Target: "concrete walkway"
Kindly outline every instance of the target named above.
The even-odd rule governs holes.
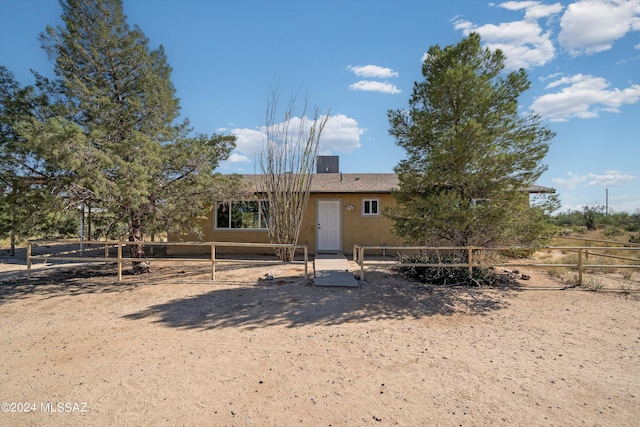
[[[349,263],[345,255],[341,253],[335,254],[316,254],[314,260],[314,265],[315,277],[314,282],[316,286],[354,287],[358,287],[358,283],[350,269]]]

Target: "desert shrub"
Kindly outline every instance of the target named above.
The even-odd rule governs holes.
[[[607,227],[603,232],[604,235],[610,237],[619,236],[623,234],[623,232],[619,229],[615,227]]]
[[[583,207],[584,225],[590,230],[596,230],[597,222],[601,222],[604,217],[604,207],[599,205],[588,205]]]
[[[574,232],[582,234],[587,232],[588,230],[587,226],[582,225],[580,226],[575,226],[574,228]]]
[[[424,283],[446,286],[493,286],[498,284],[501,280],[501,276],[496,274],[495,270],[490,268],[473,267],[471,276],[467,267],[456,267],[440,266],[436,267],[414,266],[406,266],[399,269],[406,275],[417,279]],[[422,254],[400,254],[399,259],[400,263],[407,264],[462,264],[467,262],[466,256],[458,254],[449,254],[439,256],[435,254]]]
[[[560,236],[570,236],[574,231],[573,229],[567,228],[563,228],[559,229],[557,234]]]
[[[640,243],[640,234],[636,235],[631,235],[629,239],[629,243]]]

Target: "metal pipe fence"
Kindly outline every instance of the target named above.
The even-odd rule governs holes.
[[[582,285],[584,271],[589,269],[620,268],[640,269],[640,258],[622,257],[604,254],[592,251],[606,250],[623,251],[623,252],[634,251],[640,252],[640,245],[636,247],[593,247],[571,246],[547,246],[543,249],[573,251],[578,253],[577,263],[557,264],[553,263],[509,262],[497,262],[475,261],[478,253],[493,251],[513,251],[534,252],[534,248],[517,246],[495,247],[437,247],[415,246],[367,246],[353,245],[353,261],[357,263],[360,268],[360,280],[364,280],[365,266],[379,265],[390,266],[390,261],[381,262],[373,260],[365,262],[365,251],[370,250],[380,251],[384,254],[389,251],[418,251],[435,253],[439,256],[441,252],[465,252],[467,263],[414,263],[392,262],[393,267],[446,267],[467,268],[471,275],[473,268],[508,267],[555,268],[561,267],[578,269],[578,284]],[[632,264],[585,264],[588,254],[626,260],[636,262]]]
[[[33,241],[29,240],[27,244],[27,278],[31,280],[32,266],[33,260],[42,260],[80,262],[84,263],[93,262],[117,262],[117,270],[118,282],[122,282],[123,270],[123,264],[129,262],[155,261],[164,262],[206,262],[211,264],[211,280],[216,281],[216,265],[220,263],[253,264],[303,264],[305,281],[309,280],[309,273],[308,264],[309,258],[307,245],[301,244],[242,243],[232,242],[147,242],[113,241],[53,240],[41,240]],[[303,261],[284,262],[279,260],[232,259],[216,257],[216,250],[220,247],[271,248],[293,248],[294,252],[301,248],[303,252]],[[140,258],[126,257],[123,253],[123,247],[141,245],[148,246],[206,246],[210,248],[210,254],[209,258],[184,257],[164,257]],[[51,254],[33,254],[33,247],[52,245],[79,245],[79,249],[58,252]],[[86,246],[99,246],[104,247],[104,256],[83,256],[90,251]],[[115,260],[110,254],[111,248],[116,248],[116,255]]]

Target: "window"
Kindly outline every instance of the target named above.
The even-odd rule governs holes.
[[[219,229],[266,229],[268,226],[268,205],[266,201],[240,201],[231,203],[220,203],[216,212],[215,228]]]
[[[362,210],[362,215],[365,216],[378,216],[380,212],[379,211],[379,199],[363,199]]]

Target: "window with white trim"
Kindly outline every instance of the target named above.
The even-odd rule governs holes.
[[[378,216],[380,213],[380,204],[379,199],[375,198],[369,198],[365,199],[362,199],[362,216]]]
[[[268,226],[268,202],[264,201],[238,201],[230,203],[220,203],[216,212],[215,225],[215,229],[266,229]]]

